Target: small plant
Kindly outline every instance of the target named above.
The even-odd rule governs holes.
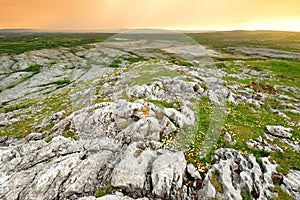
[[[45,138],[45,142],[48,143],[52,141],[52,138],[50,137],[49,136],[46,140]]]
[[[193,65],[189,62],[175,57],[172,57],[169,61],[170,63],[175,64],[182,66],[191,66]]]
[[[68,79],[62,79],[64,80],[60,80],[51,82],[44,84],[38,85],[41,87],[48,86],[49,85],[53,85],[64,86],[69,84],[72,82]]]
[[[71,138],[75,140],[78,140],[79,138],[77,134],[71,131],[69,131],[63,134],[63,136],[67,138]]]
[[[145,61],[149,60],[141,56],[137,56],[139,57],[128,57],[124,58],[124,60],[129,61],[131,63],[133,63],[141,61]]]
[[[24,69],[20,70],[18,71],[20,72],[39,72],[42,67],[41,65],[33,65],[31,66],[30,66]]]
[[[278,196],[274,198],[271,199],[273,200],[291,200],[293,199],[286,191],[282,190],[282,188],[278,185],[276,185],[275,188],[275,190],[278,194]]]
[[[31,104],[27,103],[20,103],[22,104],[17,104],[6,107],[5,107],[2,109],[4,112],[5,113],[11,112],[16,110],[25,109],[31,106]]]
[[[243,200],[252,200],[252,196],[249,194],[245,192],[241,191],[241,195]]]
[[[109,67],[116,68],[118,68],[122,62],[120,61],[122,60],[117,59],[115,60],[110,64],[109,63]]]
[[[290,147],[286,147],[284,153],[280,151],[276,151],[271,153],[271,159],[280,165],[277,167],[277,171],[285,175],[288,174],[290,169],[300,170],[300,167],[299,154]]]
[[[112,184],[109,184],[105,186],[99,188],[95,194],[95,196],[96,198],[104,196],[108,194],[112,194],[114,191],[114,190],[111,185]]]
[[[142,154],[143,150],[141,149],[137,149],[134,154],[134,157],[137,158]]]
[[[149,102],[150,102],[161,108],[173,108],[179,111],[181,110],[182,103],[178,101],[169,102],[165,100],[149,100]]]
[[[218,179],[218,178],[215,171],[213,171],[211,172],[212,176],[210,180],[211,184],[213,185],[217,192],[222,193],[223,193],[223,190],[222,185]]]

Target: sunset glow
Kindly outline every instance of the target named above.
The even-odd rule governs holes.
[[[1,0],[0,13],[0,28],[25,28],[57,30],[117,30],[126,28],[145,27],[153,28],[154,27],[181,30],[231,30],[235,29],[252,30],[279,30],[300,31],[300,2],[296,0],[230,0],[226,1],[222,0],[148,0],[66,0],[46,0],[42,1],[36,0],[13,0],[7,1]]]

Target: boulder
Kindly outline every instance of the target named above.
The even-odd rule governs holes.
[[[186,160],[185,160],[183,152],[176,152],[174,153],[170,152],[166,152],[155,159],[152,165],[151,176],[152,183],[153,185],[153,190],[152,192],[155,198],[165,198],[170,199],[173,190],[178,191],[178,189],[182,187],[183,181],[183,176],[185,172],[186,166]]]
[[[188,173],[192,178],[201,180],[201,176],[198,170],[197,170],[193,164],[188,164],[187,167],[187,171]]]
[[[148,179],[147,174],[149,174],[150,166],[152,162],[156,157],[155,153],[147,149],[143,150],[136,147],[136,143],[132,143],[127,149],[123,156],[122,160],[116,165],[112,173],[111,177],[111,183],[113,187],[122,189],[128,193],[131,193],[133,197],[140,197],[145,196],[150,189],[150,186],[147,179]]]

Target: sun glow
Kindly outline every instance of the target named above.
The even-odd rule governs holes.
[[[184,27],[186,26],[178,27],[174,26],[158,27],[128,27],[128,29],[145,28],[166,29],[172,30],[191,31],[220,31],[241,30],[268,30],[289,31],[294,31],[299,32],[300,30],[300,17],[292,17],[290,18],[276,18],[264,20],[257,22],[243,23],[245,24],[239,25],[227,26],[225,25],[221,26],[216,26],[196,27],[197,26],[191,27]]]
[[[79,0],[66,1],[56,0],[46,0],[42,1],[36,0],[11,0],[1,2],[0,11],[0,28],[39,28],[51,30],[118,30],[126,28],[154,28],[189,31],[218,30],[273,30],[300,31],[300,0],[234,0],[213,0],[209,1],[205,0],[143,0],[87,0],[83,1]]]

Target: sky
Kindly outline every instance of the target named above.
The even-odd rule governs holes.
[[[135,28],[161,28],[177,30],[265,30],[279,30],[300,31],[300,0],[0,0],[0,28],[26,28],[56,30],[115,30]]]

